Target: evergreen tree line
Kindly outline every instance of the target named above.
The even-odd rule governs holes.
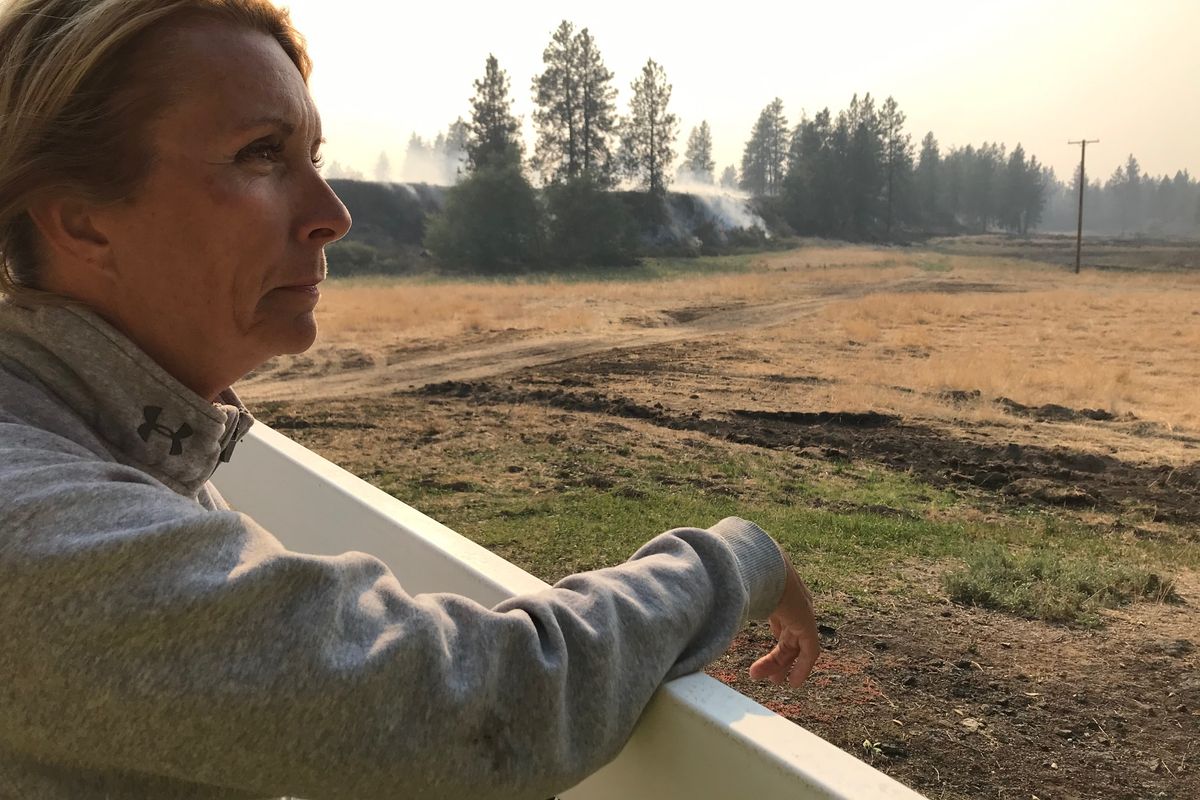
[[[543,70],[531,80],[536,141],[532,155],[525,153],[520,120],[512,113],[511,82],[493,54],[488,56],[483,76],[475,81],[469,120],[458,119],[431,144],[413,135],[405,162],[428,162],[429,182],[453,183],[442,211],[430,220],[424,237],[428,248],[445,264],[488,269],[553,265],[629,263],[668,220],[667,190],[673,179],[694,183],[716,184],[711,130],[705,121],[691,130],[678,170],[672,173],[679,121],[670,108],[671,86],[662,67],[649,58],[633,84],[625,115],[617,114],[617,90],[591,33],[563,20],[543,52]],[[905,128],[906,116],[891,96],[878,106],[870,94],[852,97],[847,108],[834,115],[828,108],[789,127],[781,98],[772,99],[755,121],[738,167],[726,165],[718,183],[750,193],[760,213],[782,232],[862,240],[889,240],[910,234],[1004,231],[1025,234],[1044,225],[1067,230],[1071,189],[1022,147],[987,142],[942,150],[932,131],[917,145]],[[1132,156],[1105,184],[1089,185],[1089,229],[1190,233],[1200,226],[1200,185],[1185,172],[1153,179],[1143,175]],[[622,180],[639,187],[638,193],[614,191]],[[390,168],[382,154],[376,177],[385,176]],[[543,188],[536,191],[529,177],[537,177]]]
[[[1069,186],[1018,143],[1010,152],[1003,143],[982,143],[942,151],[933,132],[926,133],[918,147],[904,128],[906,117],[891,96],[880,106],[869,95],[853,96],[847,108],[834,116],[828,108],[790,128],[778,97],[762,110],[745,147],[738,186],[756,196],[796,233],[855,239],[891,239],[901,230],[919,233],[944,233],[1004,231],[1025,235],[1034,229],[1071,230],[1076,224],[1079,179],[1077,169]],[[1142,233],[1186,235],[1200,231],[1200,184],[1185,171],[1155,178],[1143,175],[1133,155],[1104,183],[1090,181],[1085,190],[1085,223],[1090,231],[1125,234]]]
[[[1115,235],[1186,236],[1200,234],[1200,179],[1193,178],[1187,170],[1179,170],[1172,176],[1164,175],[1154,176],[1143,173],[1137,159],[1130,153],[1123,165],[1118,166],[1106,180],[1089,178],[1084,194],[1084,227],[1089,232]],[[1079,171],[1076,167],[1069,184],[1056,180],[1050,174],[1047,186],[1047,208],[1043,225],[1050,230],[1073,230],[1077,222]]]
[[[834,116],[828,108],[801,120],[789,131],[778,97],[763,110],[744,151],[741,186],[756,196],[768,197],[796,233],[854,239],[892,239],[900,231],[943,232],[1005,230],[1023,235],[1039,225],[1045,210],[1047,170],[1019,144],[1009,153],[1004,144],[990,143],[951,149],[943,153],[932,131],[924,136],[918,149],[905,129],[906,116],[890,95],[880,106],[869,94],[853,96],[847,108]]]

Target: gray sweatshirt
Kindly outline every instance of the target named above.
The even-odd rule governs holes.
[[[699,669],[725,649],[745,619],[766,617],[781,595],[786,569],[777,545],[755,525],[732,517],[708,529],[680,528],[654,538],[622,565],[565,578],[552,588],[488,608],[453,594],[408,595],[383,562],[358,552],[326,557],[290,551],[251,518],[229,508],[208,480],[253,421],[231,390],[212,404],[185,388],[96,315],[78,308],[25,308],[0,300],[0,798],[27,800],[246,798],[544,798],[574,784],[616,756],[652,694],[665,679]]]

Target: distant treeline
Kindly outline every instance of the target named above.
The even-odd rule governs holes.
[[[1074,229],[1078,215],[1078,168],[1067,186],[1019,144],[1010,151],[1000,142],[952,148],[943,153],[932,131],[926,134],[917,148],[904,130],[905,116],[891,96],[878,108],[869,94],[852,98],[847,109],[833,116],[828,108],[789,129],[780,99],[775,99],[761,113],[744,151],[739,186],[757,197],[765,197],[794,232],[857,239],[889,239],[906,234],[1006,231],[1025,234],[1036,228],[1059,230]],[[1200,233],[1200,183],[1183,170],[1171,176],[1145,176],[1133,155],[1104,183],[1089,179],[1085,192],[1085,224],[1089,231],[1122,234],[1186,235]]]
[[[649,59],[632,85],[627,112],[618,116],[612,78],[589,31],[562,21],[543,53],[544,71],[532,79],[536,146],[527,157],[511,104],[509,78],[491,54],[472,98],[470,119],[457,119],[431,144],[415,136],[409,141],[406,164],[428,181],[454,183],[435,204],[422,206],[420,231],[424,248],[444,266],[484,270],[623,264],[656,249],[710,250],[779,233],[889,241],[935,234],[1004,230],[1023,235],[1038,227],[1064,230],[1074,227],[1079,175],[1068,186],[1018,143],[1011,151],[1000,142],[942,149],[931,131],[916,145],[905,129],[905,115],[891,96],[878,106],[870,94],[855,97],[836,116],[828,108],[790,127],[780,98],[767,104],[752,127],[739,168],[729,164],[720,175],[720,187],[745,191],[756,214],[750,230],[729,215],[701,209],[682,227],[679,220],[689,202],[667,193],[674,177],[718,192],[709,123],[692,128],[680,164],[675,168],[678,119],[670,110],[671,87],[661,66]],[[1146,177],[1133,156],[1104,183],[1088,180],[1084,217],[1091,232],[1189,235],[1200,232],[1200,184],[1183,170],[1172,176]],[[342,247],[382,247],[369,228]],[[381,154],[375,177],[382,182],[391,178],[387,155]],[[331,164],[330,177],[348,175]],[[636,191],[615,191],[622,182]]]
[[[1088,232],[1127,235],[1170,236],[1200,236],[1200,179],[1193,178],[1186,170],[1177,171],[1173,176],[1154,176],[1143,173],[1136,158],[1130,153],[1125,164],[1119,167],[1104,181],[1089,179],[1085,191],[1084,227]],[[1042,227],[1049,230],[1074,230],[1076,224],[1079,178],[1077,168],[1069,185],[1055,179],[1052,172],[1047,177],[1047,206]]]

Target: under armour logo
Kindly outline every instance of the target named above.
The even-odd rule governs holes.
[[[146,406],[143,411],[145,422],[137,428],[137,433],[144,441],[148,442],[151,434],[156,432],[171,439],[172,443],[169,455],[179,455],[183,453],[182,440],[193,435],[193,430],[187,423],[183,423],[177,430],[173,431],[164,425],[159,424],[158,420],[163,410],[160,406]]]

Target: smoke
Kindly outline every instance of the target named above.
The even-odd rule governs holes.
[[[400,178],[402,182],[449,186],[456,185],[465,170],[467,155],[468,125],[461,117],[450,123],[445,132],[439,132],[431,143],[414,133],[410,137]]]
[[[436,150],[422,142],[422,146],[414,147],[411,142],[400,169],[393,167],[385,153],[381,153],[369,179],[382,183],[402,183],[425,184],[436,186],[453,186],[459,181],[465,168],[465,159],[443,150]],[[368,180],[362,171],[332,159],[322,169],[322,173],[327,179]]]
[[[432,185],[447,186],[455,185],[460,178],[465,166],[462,152],[436,148],[417,138],[410,141],[399,177],[400,181],[406,183],[423,183]]]
[[[339,162],[335,160],[331,160],[324,165],[321,171],[326,179],[364,180],[363,173]]]
[[[720,186],[706,180],[703,175],[698,178],[682,168],[677,174],[677,181],[671,186],[672,191],[695,196],[702,203],[706,210],[720,225],[724,229],[760,229],[769,237],[768,229],[764,220],[750,206],[751,197],[748,193]]]

